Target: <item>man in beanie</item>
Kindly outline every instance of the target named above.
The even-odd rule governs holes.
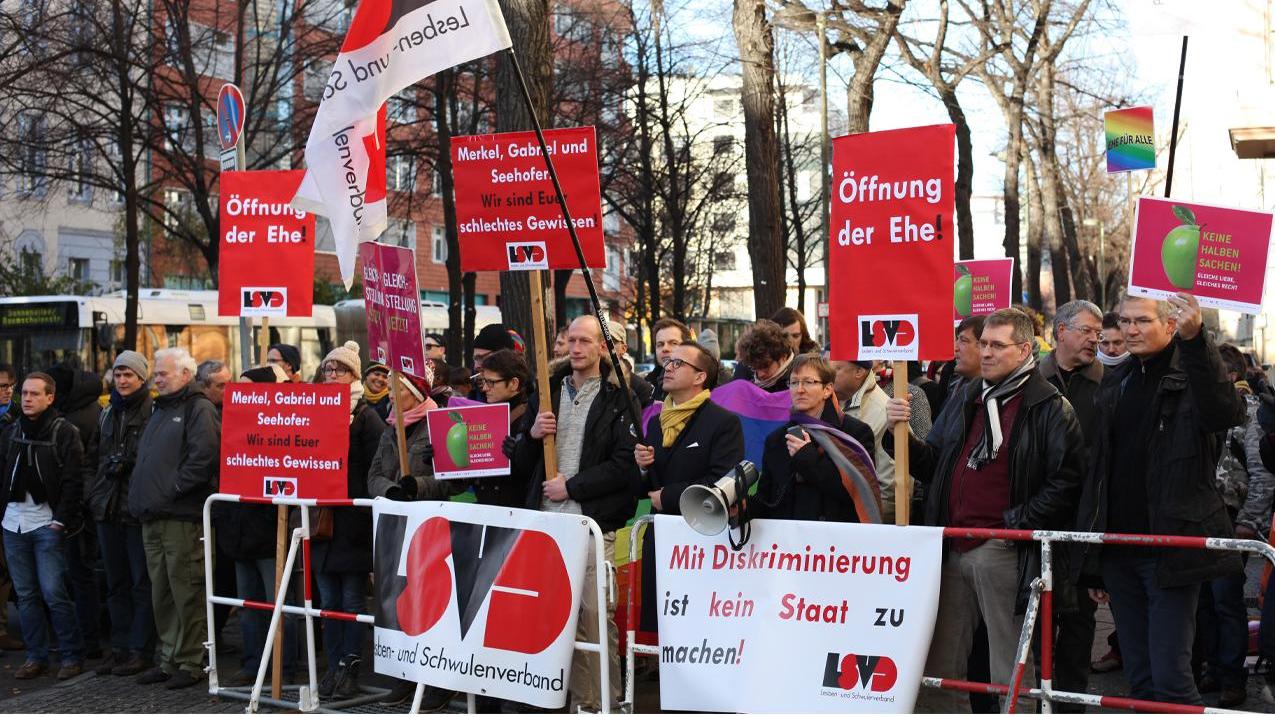
[[[389,368],[378,362],[372,362],[363,372],[364,399],[367,403],[384,421],[392,408],[389,386]]]
[[[159,394],[151,417],[143,429],[128,491],[128,512],[141,522],[155,621],[159,639],[158,664],[137,677],[139,684],[164,683],[169,690],[193,686],[204,679],[202,643],[206,638],[202,511],[205,500],[216,488],[220,440],[220,419],[210,400],[192,384],[197,367],[189,352],[181,348],[165,348],[154,354],[153,379]]]
[[[496,351],[504,349],[515,349],[515,343],[504,324],[490,324],[482,328],[474,340],[473,347],[474,371],[481,370],[483,361],[487,356]]]
[[[87,503],[96,524],[102,560],[108,585],[107,602],[111,622],[110,652],[97,668],[98,673],[125,676],[137,674],[149,667],[155,638],[151,591],[140,523],[127,509],[129,484],[138,453],[140,437],[153,410],[153,402],[147,384],[151,375],[146,357],[127,349],[118,355],[112,369],[113,385],[108,406],[101,414],[98,431],[87,455],[97,458],[86,466]]]
[[[288,376],[290,382],[300,382],[304,379],[300,376],[301,364],[301,355],[298,347],[286,344],[278,343],[270,346],[267,353],[267,363],[280,365]]]
[[[48,374],[36,372],[28,375],[21,386],[22,416],[0,436],[1,475],[0,502],[6,559],[16,590],[27,659],[14,673],[16,679],[33,679],[48,669],[49,654],[45,609],[47,604],[58,640],[61,665],[57,679],[68,679],[81,673],[85,647],[67,585],[67,568],[63,545],[66,533],[82,529],[82,446],[76,427],[54,407],[56,381]]]

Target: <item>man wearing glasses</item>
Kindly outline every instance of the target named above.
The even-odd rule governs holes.
[[[1063,394],[1073,406],[1087,446],[1092,445],[1097,415],[1095,398],[1103,376],[1103,365],[1096,360],[1098,344],[1102,330],[1102,312],[1095,304],[1084,300],[1076,300],[1060,306],[1055,314],[1054,335],[1054,351],[1040,360],[1040,374]],[[1087,689],[1095,627],[1094,614],[1097,606],[1089,597],[1086,589],[1075,585],[1073,570],[1056,570],[1054,613],[1057,630],[1054,685],[1060,690],[1084,693]],[[1079,554],[1075,544],[1067,544],[1054,551],[1060,566],[1075,565],[1069,558]],[[1057,712],[1083,712],[1083,706],[1060,703],[1055,707]]]
[[[971,528],[1062,529],[1072,526],[1084,464],[1082,432],[1071,404],[1036,370],[1033,321],[1017,309],[1004,309],[987,316],[979,342],[981,381],[972,381],[948,402],[925,441],[910,437],[911,474],[929,485],[924,523],[928,525]],[[1038,549],[1033,543],[996,540],[955,539],[948,541],[942,566],[938,615],[924,674],[965,680],[970,652],[980,616],[987,627],[991,682],[1009,683],[1031,583],[1039,574]],[[970,712],[969,699],[960,693],[928,689],[920,694],[917,712]],[[886,406],[889,426],[910,420],[909,402],[894,397]],[[1030,660],[1022,683],[1025,688],[1033,683]],[[893,451],[893,431],[885,432],[885,441]]]
[[[1188,293],[1178,293],[1166,301],[1124,296],[1119,306],[1119,321],[1132,359],[1108,371],[1096,397],[1097,422],[1088,477],[1081,500],[1078,528],[1085,531],[1233,538],[1233,529],[1223,501],[1215,486],[1215,463],[1222,448],[1218,437],[1247,418],[1244,403],[1228,377],[1219,351],[1203,328],[1198,301]],[[1183,549],[1086,545],[1082,577],[1097,602],[1109,601],[1119,634],[1124,670],[1135,699],[1202,705],[1190,665],[1200,584],[1242,570],[1238,553]]]
[[[634,458],[642,474],[642,491],[649,497],[655,514],[680,515],[679,502],[683,491],[695,484],[710,485],[731,472],[744,457],[742,425],[738,416],[720,407],[710,399],[710,390],[717,385],[719,362],[698,343],[684,342],[676,346],[663,366],[662,385],[665,395],[661,412],[651,417],[644,429],[644,440],[634,448]],[[642,630],[657,630],[656,572],[653,530],[647,529],[643,543],[643,569]]]
[[[424,346],[426,359],[437,359],[446,363],[446,349],[444,340],[442,336],[438,334],[426,334],[424,341]]]

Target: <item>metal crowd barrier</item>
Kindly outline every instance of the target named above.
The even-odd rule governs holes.
[[[376,502],[388,499],[326,499],[266,498],[217,493],[208,497],[203,507],[204,551],[208,640],[204,644],[208,652],[209,695],[249,701],[247,712],[256,714],[261,704],[304,712],[335,712],[382,698],[388,690],[363,686],[364,695],[320,705],[317,686],[317,670],[313,618],[325,618],[350,621],[373,625],[376,618],[370,614],[358,614],[314,608],[311,586],[310,519],[308,510],[300,510],[301,526],[293,530],[283,570],[285,583],[277,590],[274,604],[215,594],[213,575],[213,537],[211,507],[214,502],[233,502],[313,508],[321,507],[370,509]],[[250,690],[219,686],[213,609],[216,604],[246,609],[270,611],[271,619],[255,682]],[[282,629],[282,615],[304,615],[308,680],[305,684],[287,686],[298,690],[298,699],[294,701],[261,696],[265,676],[270,660],[270,648]],[[606,658],[608,605],[607,582],[613,571],[605,558],[603,536],[597,522],[581,515],[593,538],[598,612],[598,642],[575,641],[575,649],[599,654],[600,660],[601,713],[610,714],[610,676]],[[303,605],[285,605],[287,591],[286,586],[299,553],[302,557]],[[426,683],[417,683],[409,714],[418,714]],[[467,694],[468,713],[475,713],[475,694]]]
[[[1016,661],[1009,685],[986,683],[926,676],[921,680],[924,687],[1004,696],[1004,712],[1015,713],[1023,696],[1040,701],[1043,714],[1051,714],[1054,702],[1155,713],[1197,714],[1202,713],[1243,713],[1236,710],[1053,690],[1053,547],[1055,543],[1069,542],[1161,548],[1182,548],[1255,553],[1275,565],[1275,547],[1259,540],[1065,531],[944,528],[944,538],[992,539],[1039,542],[1041,549],[1041,576],[1034,580],[1016,651]],[[634,522],[630,539],[630,552],[627,611],[625,692],[623,705],[631,710],[634,703],[635,657],[660,654],[658,644],[640,644],[636,642],[635,590],[641,543],[640,529],[650,529],[654,516],[647,515]],[[1022,683],[1037,621],[1040,626],[1040,685],[1036,688],[1024,688]]]

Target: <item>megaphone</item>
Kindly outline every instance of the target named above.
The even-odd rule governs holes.
[[[732,523],[730,511],[758,480],[759,475],[754,463],[744,460],[731,473],[721,478],[712,486],[692,485],[683,491],[679,501],[680,512],[690,528],[706,536],[716,535],[726,530]]]

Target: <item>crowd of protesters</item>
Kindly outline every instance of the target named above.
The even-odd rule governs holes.
[[[748,327],[736,341],[733,373],[721,360],[717,336],[666,317],[652,326],[655,370],[639,375],[627,356],[614,371],[597,317],[582,315],[556,333],[548,385],[536,385],[521,336],[495,323],[474,337],[472,368],[449,364],[443,335],[426,335],[427,376],[390,378],[386,365],[362,362],[358,343],[332,348],[309,381],[346,385],[349,391],[348,497],[442,501],[469,490],[480,504],[586,515],[600,526],[607,559],[614,562],[615,536],[647,501],[653,513],[677,515],[682,491],[729,474],[745,457],[741,418],[713,401],[715,388],[733,379],[791,397],[791,419],[765,438],[753,518],[890,523],[906,501],[915,523],[952,527],[1034,529],[1259,538],[1269,532],[1275,483],[1275,397],[1259,367],[1205,330],[1197,300],[1181,293],[1165,302],[1126,296],[1109,315],[1085,300],[1058,306],[1049,338],[1039,317],[1023,306],[965,320],[955,327],[952,361],[908,365],[908,394],[895,396],[888,365],[832,359],[813,339],[802,313],[787,308]],[[304,382],[299,349],[275,343],[261,365],[235,377],[221,361],[196,362],[183,348],[118,353],[109,375],[109,401],[98,401],[104,382],[92,373],[61,365],[22,375],[0,364],[0,486],[5,564],[18,607],[20,637],[0,623],[0,649],[26,652],[17,679],[44,675],[56,651],[58,680],[89,670],[180,690],[205,680],[206,600],[202,508],[217,487],[222,397],[230,381]],[[1217,691],[1224,708],[1246,700],[1248,627],[1241,553],[1087,545],[1055,548],[1055,689],[1086,693],[1091,670],[1123,669],[1134,698],[1199,705],[1202,693]],[[954,538],[945,542],[937,621],[925,674],[1008,684],[1032,582],[1040,574],[1039,551],[1032,543]],[[510,405],[509,476],[471,481],[435,480],[426,413],[457,398]],[[321,609],[368,613],[373,531],[368,511],[319,509],[311,516],[314,578]],[[221,502],[213,511],[216,592],[264,603],[275,600],[275,507]],[[357,697],[370,629],[360,622],[324,618],[321,699]],[[618,631],[609,619],[606,655],[577,651],[569,683],[572,708],[597,709],[620,698]],[[229,685],[252,683],[267,655],[267,613],[241,609],[242,666],[220,680]],[[918,711],[996,710],[996,699],[923,689]],[[914,492],[894,493],[895,427],[906,423]],[[283,620],[283,679],[290,682],[301,668],[298,624]],[[576,639],[597,642],[598,610],[615,613],[586,589]],[[1098,605],[1109,604],[1116,628],[1105,656],[1091,665]],[[642,630],[655,630],[655,561],[643,561]],[[1265,601],[1261,657],[1275,657],[1275,603]],[[430,686],[421,708],[441,710],[455,693]],[[399,681],[381,702],[401,706],[416,686]],[[644,408],[660,402],[639,427],[631,423],[630,395]],[[402,472],[395,421],[402,420],[408,471]],[[610,670],[611,696],[596,693],[600,670]],[[291,601],[299,591],[300,570],[283,585]],[[553,476],[545,473],[548,436],[554,436]],[[101,602],[94,569],[99,563],[106,579]],[[217,610],[214,631],[222,631],[228,611]],[[503,705],[487,698],[479,709],[498,712]],[[648,530],[642,548],[651,555],[655,531]],[[875,476],[856,485],[846,473]]]

